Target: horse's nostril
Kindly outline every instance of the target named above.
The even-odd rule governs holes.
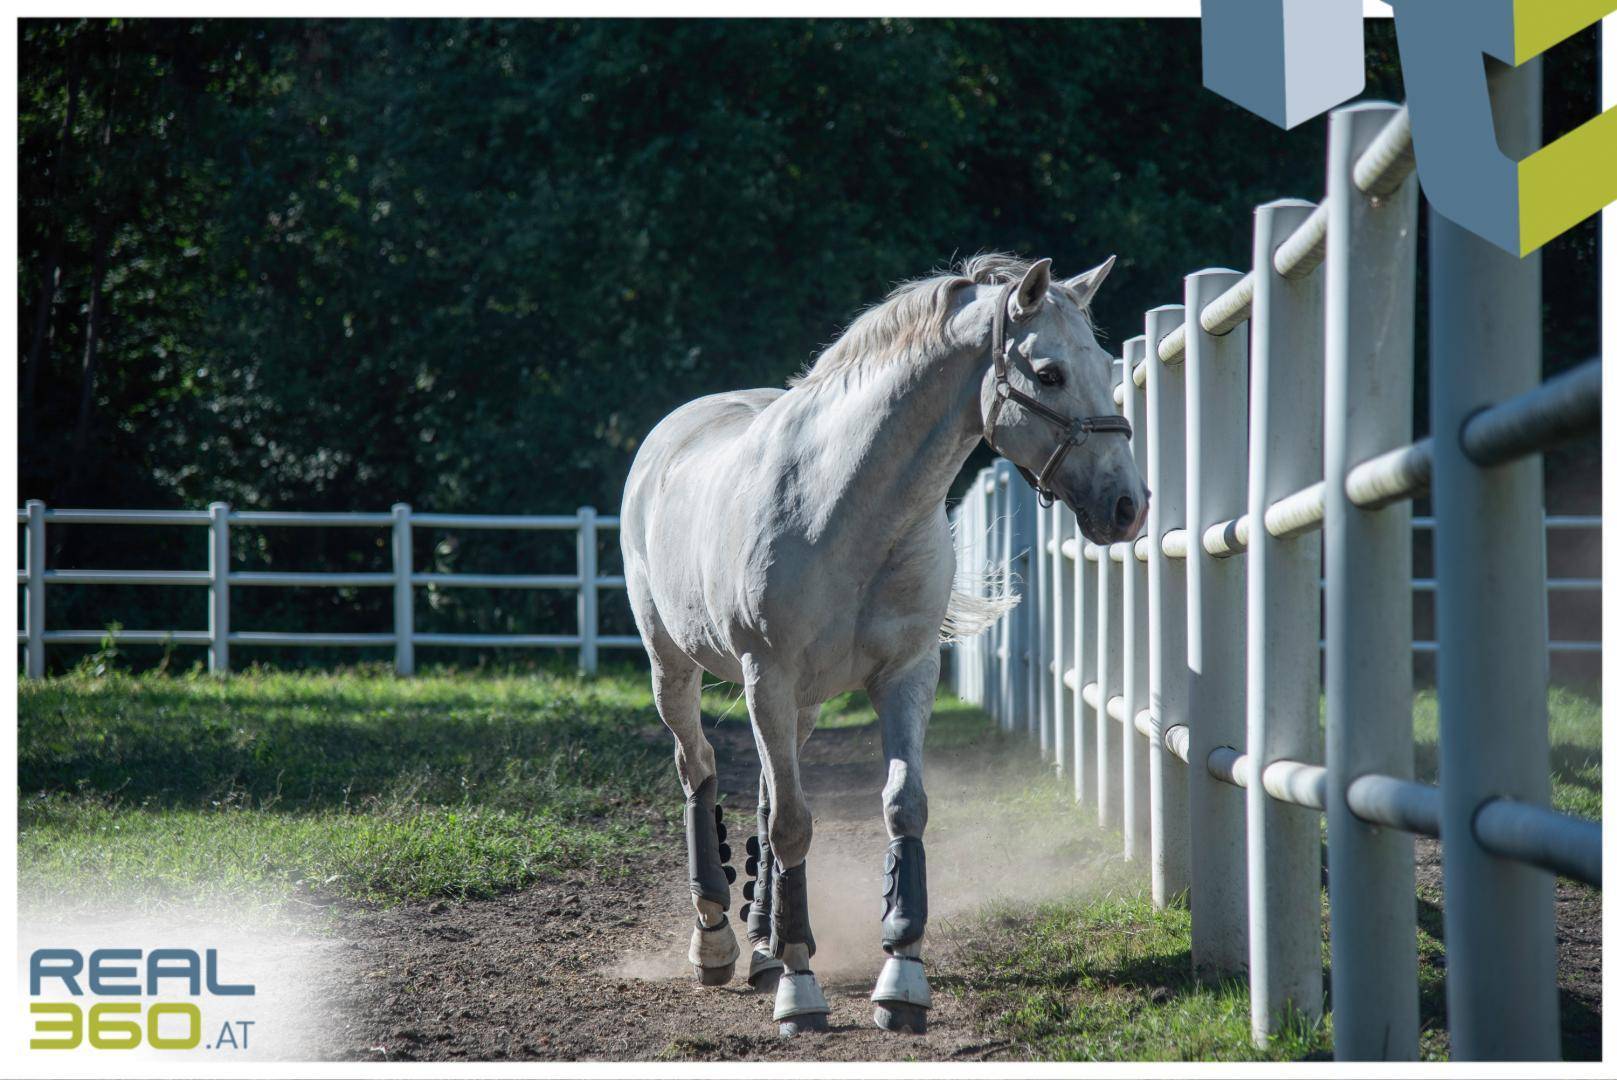
[[[1114,521],[1119,528],[1126,529],[1134,523],[1136,516],[1136,504],[1130,496],[1125,495],[1119,498],[1115,507]]]

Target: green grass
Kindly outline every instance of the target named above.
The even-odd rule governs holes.
[[[170,894],[372,900],[491,896],[585,862],[609,869],[649,841],[653,828],[677,807],[677,785],[643,672],[585,680],[570,675],[480,676],[437,674],[401,681],[378,669],[330,674],[243,673],[228,680],[84,673],[23,685],[19,694],[20,882],[26,892],[54,903],[85,903]]]
[[[70,676],[22,684],[19,693],[19,880],[24,894],[57,907],[216,899],[265,905],[490,896],[582,867],[623,874],[678,813],[678,788],[645,673],[625,668],[590,680],[567,674],[430,673],[406,681],[367,667],[328,674],[243,673],[232,677],[128,675],[88,667]],[[1043,904],[992,907],[953,928],[959,954],[936,986],[962,992],[989,1034],[1012,1041],[1018,1056],[1059,1060],[1292,1060],[1330,1056],[1330,1020],[1288,1024],[1262,1051],[1250,1043],[1245,983],[1199,984],[1190,973],[1189,912],[1153,909],[1139,865],[1121,862],[1117,837],[1101,830],[1021,736],[1003,734],[980,712],[941,693],[928,735],[929,749],[981,746],[990,761],[1020,781],[1000,786],[991,807],[934,805],[934,822],[943,827],[958,813],[981,814],[1064,837],[1050,857],[1087,875],[1082,895]],[[1554,803],[1561,810],[1599,817],[1600,713],[1598,702],[1558,688],[1549,698]],[[1424,1057],[1443,1058],[1441,914],[1431,897],[1421,896],[1419,946]],[[1420,693],[1414,717],[1418,774],[1436,779],[1436,695]],[[853,693],[826,705],[819,724],[826,729],[867,727],[877,722],[866,696]],[[727,724],[748,722],[733,687],[718,685],[704,693],[703,710]]]
[[[980,1023],[1015,1045],[1018,1054],[1039,1060],[1329,1061],[1333,1051],[1330,1012],[1317,1021],[1294,1015],[1273,1032],[1266,1047],[1257,1047],[1250,1039],[1250,995],[1243,979],[1200,983],[1192,973],[1190,911],[1180,904],[1156,911],[1136,871],[1117,863],[1108,869],[1094,896],[1025,908],[1004,907],[986,912],[966,928],[965,973],[954,982],[976,1009]],[[1417,929],[1418,979],[1422,1027],[1421,1057],[1428,1061],[1447,1057],[1443,991],[1444,961],[1440,911],[1427,901]],[[1322,935],[1326,938],[1321,987],[1329,987],[1328,903],[1322,895]]]
[[[1190,948],[1190,912],[1180,904],[1156,911],[1140,866],[1122,863],[1113,841],[1105,858],[1095,861],[1091,885],[1084,895],[1036,905],[998,905],[958,925],[960,975],[934,983],[962,992],[983,1028],[1013,1045],[1012,1055],[1040,1060],[1329,1060],[1332,1050],[1331,1015],[1315,1022],[1294,1017],[1261,1049],[1250,1041],[1250,997],[1244,980],[1202,984],[1193,977]],[[1549,695],[1553,801],[1558,810],[1600,817],[1600,703],[1559,687]],[[1445,959],[1440,898],[1422,889],[1417,894],[1417,974],[1422,1026],[1421,1057],[1444,1060],[1449,1052],[1444,1009]],[[1072,805],[1064,787],[1033,784],[1016,800],[1015,813],[1032,827],[1103,836],[1088,810]],[[1436,781],[1437,704],[1434,691],[1417,693],[1414,721],[1417,775]],[[1565,1045],[1572,1056],[1599,1046],[1598,1017],[1566,1014],[1562,1021],[1578,1026]],[[1323,985],[1328,991],[1330,955],[1328,898],[1322,894]]]
[[[1602,807],[1601,778],[1601,709],[1599,701],[1562,687],[1551,687],[1548,697],[1552,805],[1559,811],[1593,819],[1600,819]],[[1414,722],[1417,778],[1438,782],[1438,709],[1436,691],[1422,690],[1415,697]]]

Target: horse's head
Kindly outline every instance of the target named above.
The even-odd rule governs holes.
[[[1087,307],[1116,260],[1114,256],[1098,267],[1066,281],[1052,283],[1049,258],[1034,263],[1013,287],[996,291],[993,341],[999,350],[982,383],[981,394],[986,437],[992,447],[1033,477],[1039,487],[1074,511],[1084,536],[1099,544],[1134,538],[1144,521],[1149,494],[1129,449],[1128,425],[1116,413],[1112,392],[1113,359],[1095,340]]]

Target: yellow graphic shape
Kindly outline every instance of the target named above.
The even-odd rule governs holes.
[[[1518,163],[1520,254],[1531,253],[1617,199],[1617,107],[1591,120]]]
[[[1617,0],[1514,0],[1514,49],[1513,66],[1518,66],[1617,10]]]

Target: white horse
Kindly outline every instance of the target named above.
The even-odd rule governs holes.
[[[1017,599],[954,592],[954,552],[944,504],[950,485],[981,438],[1020,466],[1042,492],[1073,509],[1084,534],[1099,544],[1135,536],[1148,499],[1127,444],[1128,424],[1112,414],[1112,358],[1096,344],[1087,309],[1114,260],[1067,281],[1051,282],[1050,264],[985,254],[949,273],[904,284],[860,318],[789,387],[735,391],[689,401],[658,424],[636,454],[621,505],[621,537],[629,600],[650,660],[656,708],[675,738],[677,770],[684,790],[690,884],[697,915],[689,956],[705,985],[727,983],[740,952],[727,916],[734,873],[717,808],[714,752],[700,724],[701,671],[742,685],[762,765],[757,836],[748,841],[745,923],[753,948],[748,982],[774,994],[782,1034],[827,1029],[828,1006],[808,964],[815,948],[808,920],[805,863],[813,830],[796,759],[827,698],[864,688],[879,716],[888,771],[882,800],[888,833],[882,945],[888,956],[873,995],[877,1023],[889,1030],[924,1031],[930,997],[919,954],[926,921],[922,747],[939,677],[941,630],[958,637],[980,632]]]

